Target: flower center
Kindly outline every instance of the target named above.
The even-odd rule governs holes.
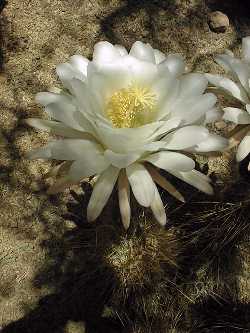
[[[132,85],[127,88],[124,88],[114,93],[111,97],[106,107],[106,112],[107,116],[111,121],[114,127],[119,128],[132,128],[141,126],[146,124],[152,121],[156,107],[156,95],[151,92],[149,88],[139,87],[136,85]]]

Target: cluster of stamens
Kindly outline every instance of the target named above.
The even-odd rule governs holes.
[[[106,107],[106,115],[111,121],[114,127],[121,128],[132,128],[141,126],[151,121],[153,116],[152,111],[156,110],[155,109],[156,101],[156,96],[151,92],[149,88],[141,87],[136,85],[132,85],[127,88],[124,88],[114,93],[111,97]]]

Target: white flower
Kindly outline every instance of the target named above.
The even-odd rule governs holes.
[[[158,168],[165,170],[202,191],[211,194],[212,188],[208,177],[195,170],[195,162],[183,152],[207,152],[223,149],[227,143],[225,139],[210,133],[202,124],[210,118],[214,118],[216,98],[212,93],[204,94],[208,81],[202,74],[184,74],[185,65],[181,56],[177,55],[166,56],[158,50],[154,50],[150,45],[139,42],[134,43],[129,53],[124,47],[111,44],[107,42],[100,42],[95,45],[92,62],[79,55],[72,56],[68,63],[60,64],[57,68],[57,73],[65,88],[61,93],[44,92],[37,95],[36,101],[45,106],[45,110],[54,120],[29,119],[28,124],[66,138],[51,142],[47,146],[30,153],[29,158],[53,159],[69,161],[67,176],[53,186],[51,193],[93,175],[99,175],[93,190],[87,210],[88,221],[96,220],[107,202],[116,183],[118,183],[119,204],[124,227],[128,229],[130,221],[130,186],[136,199],[140,205],[151,208],[156,218],[163,226],[167,221],[164,207],[155,182],[180,200],[184,200],[181,194],[158,172]]]
[[[227,50],[225,54],[219,55],[215,58],[216,62],[222,66],[231,76],[232,80],[221,75],[205,74],[210,83],[220,89],[225,93],[237,100],[241,104],[241,108],[229,107],[224,108],[224,114],[223,119],[243,126],[239,126],[236,135],[234,130],[234,138],[237,143],[243,138],[243,139],[238,147],[236,157],[239,162],[244,159],[250,152],[250,36],[242,39],[242,59],[235,58],[234,55],[231,51]]]

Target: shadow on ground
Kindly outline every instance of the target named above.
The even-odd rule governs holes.
[[[1,72],[3,68],[4,58],[2,47],[3,47],[2,43],[3,39],[2,24],[0,26],[0,70]],[[4,8],[6,4],[6,1],[4,0],[0,0],[0,15],[1,13]]]
[[[126,41],[123,36],[119,33],[119,24],[121,27],[128,17],[132,19],[139,15],[141,11],[145,11],[146,16],[143,16],[143,22],[142,26],[138,26],[138,34],[142,29],[142,42],[144,39],[148,42],[153,41],[157,48],[161,49],[161,45],[159,45],[159,41],[157,39],[157,33],[156,29],[157,19],[159,16],[159,11],[161,10],[165,11],[169,15],[174,15],[176,7],[175,4],[175,0],[165,0],[167,1],[156,0],[152,1],[148,0],[126,0],[124,4],[116,9],[110,14],[101,20],[101,31],[108,39],[114,43],[124,45],[129,48],[131,45],[126,45]]]
[[[90,187],[83,185],[84,194],[72,193],[74,199],[68,205],[67,218],[71,217],[77,226],[60,237],[55,236],[43,244],[51,259],[47,261],[35,278],[34,285],[37,289],[45,285],[53,286],[55,292],[41,299],[38,305],[23,318],[6,326],[1,332],[6,333],[63,333],[68,321],[85,321],[87,333],[137,332],[131,329],[131,319],[134,319],[138,326],[148,322],[149,318],[142,316],[138,322],[138,319],[144,312],[140,309],[137,317],[131,304],[139,302],[129,295],[129,304],[122,292],[115,296],[114,289],[125,290],[125,286],[121,284],[114,270],[106,260],[111,248],[118,248],[122,239],[131,240],[136,233],[140,235],[140,226],[132,224],[127,235],[123,231],[117,213],[117,206],[113,202],[104,210],[104,215],[114,207],[112,219],[99,219],[96,224],[88,224],[84,218],[79,225],[79,218],[89,196]],[[212,333],[242,331],[250,329],[248,320],[250,312],[250,305],[240,294],[238,279],[243,269],[239,249],[249,241],[249,219],[246,213],[249,208],[249,200],[242,189],[247,184],[243,181],[230,187],[222,200],[209,199],[197,193],[187,204],[169,212],[169,222],[167,229],[174,228],[176,235],[183,245],[178,257],[178,270],[172,278],[171,293],[179,293],[190,300],[178,315],[179,321],[170,324],[167,320],[167,327],[175,328],[177,332]],[[136,295],[146,300],[150,288],[155,289],[162,281],[157,282],[152,279],[145,295]],[[165,332],[164,320],[160,317],[159,332]],[[169,312],[175,309],[176,303],[166,305]],[[147,333],[154,332],[155,327],[152,323],[152,332],[149,327],[141,331]],[[104,315],[106,307],[111,305],[111,314]],[[147,234],[152,230],[147,226]],[[126,317],[122,312],[125,306]],[[138,259],[131,257],[130,262]]]
[[[37,307],[31,311],[22,319],[10,324],[2,330],[3,332],[34,333],[63,333],[68,321],[84,321],[88,332],[94,333],[117,332],[118,323],[102,318],[103,309],[112,291],[114,285],[115,277],[113,273],[103,259],[101,253],[105,253],[106,249],[112,246],[115,242],[119,242],[119,228],[114,228],[111,222],[103,226],[91,225],[81,221],[81,227],[76,227],[71,231],[65,232],[62,237],[55,235],[40,245],[47,251],[49,259],[39,271],[34,281],[34,287],[39,288],[45,285],[52,286],[55,292],[41,299]],[[77,225],[79,217],[82,213],[82,205],[85,200],[78,203],[78,216],[75,221]],[[71,203],[69,212],[71,216],[74,216],[76,211],[76,204]],[[100,243],[102,247],[97,249]],[[120,234],[122,230],[120,227]]]

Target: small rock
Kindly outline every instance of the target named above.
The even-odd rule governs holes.
[[[215,11],[215,12],[210,13],[208,20],[209,28],[210,26],[211,31],[218,33],[222,33],[226,31],[226,30],[229,26],[229,20],[227,16],[223,13],[219,11]]]

